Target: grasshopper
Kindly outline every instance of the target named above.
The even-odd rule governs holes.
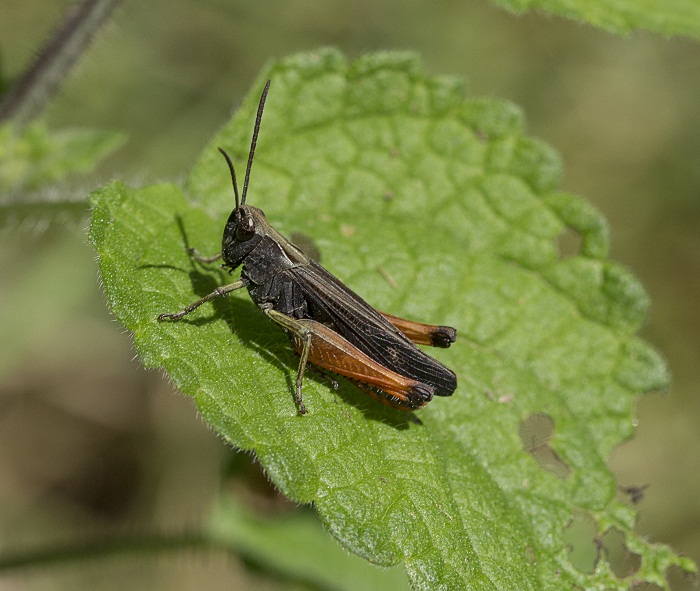
[[[452,371],[420,350],[416,344],[448,348],[456,339],[456,330],[451,327],[418,323],[378,311],[274,229],[261,209],[245,204],[251,169],[265,102],[270,85],[269,79],[260,97],[240,200],[233,161],[225,151],[219,148],[229,167],[235,198],[235,206],[224,228],[221,252],[213,257],[204,257],[192,250],[193,256],[203,263],[212,263],[220,259],[230,272],[242,266],[238,281],[220,287],[177,312],[160,314],[158,321],[178,320],[208,301],[244,288],[263,313],[289,335],[293,348],[300,358],[296,378],[295,399],[299,414],[307,413],[302,396],[304,372],[308,364],[347,378],[361,390],[391,407],[408,411],[420,409],[435,396],[451,396],[458,382]]]

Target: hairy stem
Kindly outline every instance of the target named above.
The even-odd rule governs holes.
[[[84,0],[71,6],[64,18],[46,43],[29,69],[19,78],[0,103],[0,122],[11,118],[20,126],[25,125],[41,113],[58,90],[66,76],[120,0]]]
[[[125,553],[150,554],[166,551],[177,550],[188,548],[197,548],[208,549],[216,546],[197,533],[190,535],[186,534],[178,536],[156,535],[133,536],[108,538],[75,544],[30,551],[13,555],[9,554],[0,557],[0,572],[6,572],[10,570],[35,566],[45,566],[50,564],[74,562]]]

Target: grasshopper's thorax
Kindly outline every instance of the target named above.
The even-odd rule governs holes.
[[[283,236],[272,227],[261,209],[247,205],[242,205],[233,210],[225,227],[222,242],[222,257],[225,265],[232,269],[244,264],[248,273],[252,271],[254,275],[269,275],[283,269],[308,263],[308,258]]]

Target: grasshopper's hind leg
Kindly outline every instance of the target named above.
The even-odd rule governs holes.
[[[270,307],[263,307],[262,310],[270,319],[279,325],[291,335],[293,340],[301,350],[296,382],[295,395],[295,400],[299,414],[304,414],[307,412],[302,398],[303,382],[303,378],[308,361],[311,348],[312,338],[312,331],[298,320],[277,311]]]
[[[291,335],[293,345],[300,358],[296,387],[296,399],[300,414],[306,413],[302,400],[302,384],[304,372],[308,363],[333,372],[351,380],[361,389],[388,405],[401,410],[410,411],[421,408],[430,401],[435,392],[434,386],[406,377],[379,363],[353,345],[342,336],[323,324],[310,319],[295,319],[268,307],[262,309],[268,317],[282,327]]]

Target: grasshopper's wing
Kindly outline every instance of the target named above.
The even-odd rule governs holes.
[[[309,264],[294,268],[293,280],[303,292],[309,309],[309,317],[332,329],[339,334],[352,345],[383,366],[398,374],[433,386],[435,395],[450,396],[456,388],[456,377],[454,373],[436,360],[419,350],[408,337],[381,314],[317,263],[310,260]]]

